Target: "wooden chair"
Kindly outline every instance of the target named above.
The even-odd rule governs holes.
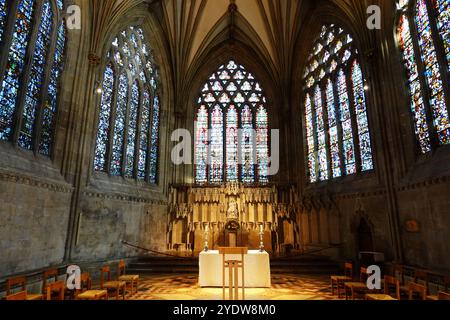
[[[397,279],[391,276],[385,276],[384,281],[384,294],[366,294],[366,300],[400,300],[400,281]],[[395,297],[392,296],[390,291],[392,286],[395,287]]]
[[[55,293],[57,293],[57,300],[63,301],[65,297],[65,291],[66,283],[63,281],[59,281],[48,284],[46,288],[46,300],[56,300],[54,299],[53,298]]]
[[[362,293],[365,297],[365,293],[370,290],[369,289],[367,285],[368,274],[367,273],[367,268],[361,267],[360,270],[360,281],[358,282],[345,282],[344,285],[345,297],[347,301],[348,297],[348,294],[350,291],[351,295],[351,299],[354,300],[356,299],[358,293]]]
[[[51,282],[53,282],[48,280],[53,280],[54,283],[58,281],[58,270],[56,269],[50,269],[43,272],[43,282],[42,291],[43,295],[45,295],[47,294],[46,289],[49,283]]]
[[[423,270],[419,270],[417,268],[414,272],[414,283],[421,284],[420,282],[424,282],[423,283],[428,290],[429,285],[428,278],[428,272]]]
[[[118,278],[116,280],[126,282],[126,288],[130,287],[131,289],[131,294],[133,294],[133,289],[135,288],[136,293],[138,292],[139,276],[140,275],[127,275],[126,272],[126,265],[124,261],[120,261],[118,265],[118,269],[117,274]]]
[[[17,278],[12,278],[7,280],[6,283],[6,296],[9,296],[13,294],[12,289],[15,287],[20,287],[22,293],[23,292],[27,292],[27,291],[26,284],[26,277],[15,277]],[[26,298],[26,300],[43,300],[43,295],[41,294],[29,294],[27,293]]]
[[[403,265],[398,265],[398,264],[393,266],[393,277],[399,279],[400,283],[401,286],[405,285],[404,269]]]
[[[403,294],[403,297],[407,297],[409,298],[410,289],[410,285],[411,283],[418,284],[422,284],[419,282],[423,282],[423,286],[427,289],[426,293],[427,295],[428,287],[428,272],[423,270],[418,269],[414,269],[413,281],[407,284],[405,282],[400,288],[400,293]]]
[[[108,294],[107,290],[91,290],[92,285],[92,281],[89,273],[83,273],[81,276],[81,289],[77,290],[75,299],[78,300],[99,300],[103,299],[107,300],[108,298]]]
[[[410,284],[409,282],[409,300],[422,300],[426,300],[427,295],[426,294],[427,290],[426,286],[411,282]],[[417,299],[416,296],[420,297]]]
[[[440,291],[443,293],[450,293],[449,288],[450,290],[450,277],[444,277],[444,291]],[[427,295],[427,300],[435,300],[435,301],[439,300],[439,296],[437,295],[429,295],[428,297]]]
[[[123,299],[124,300],[125,300],[126,282],[120,281],[111,281],[111,274],[110,267],[108,266],[104,266],[100,271],[100,285],[102,290],[107,290],[108,294],[108,298],[109,296],[109,292],[114,292],[117,300],[119,299],[120,292],[122,291]],[[107,277],[105,282],[105,273]]]
[[[26,291],[23,291],[19,292],[12,294],[6,296],[6,300],[9,301],[23,301],[27,300],[27,293]]]
[[[219,247],[219,252],[222,256],[222,264],[223,286],[223,300],[226,300],[226,270],[228,267],[229,273],[229,300],[239,300],[239,269],[242,269],[242,300],[245,300],[245,277],[244,273],[245,267],[244,257],[248,252],[248,248],[244,247]],[[241,260],[227,260],[226,257],[228,255],[241,255]]]
[[[438,300],[450,300],[450,294],[443,292],[439,292],[438,296]]]
[[[335,275],[331,276],[331,287],[332,295],[334,295],[334,288],[336,287],[338,295],[339,299],[340,297],[340,290],[342,287],[345,291],[344,284],[346,282],[348,282],[353,280],[353,264],[351,263],[345,263],[344,268],[344,274],[343,276]]]

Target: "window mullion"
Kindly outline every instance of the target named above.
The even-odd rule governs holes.
[[[19,79],[19,88],[17,96],[15,115],[14,125],[14,129],[12,141],[14,145],[17,145],[21,130],[22,130],[23,116],[24,105],[27,92],[28,88],[28,82],[29,82],[36,44],[39,33],[40,25],[42,19],[41,12],[44,3],[40,1],[36,3],[36,9],[33,15],[32,22],[32,31],[25,58],[25,66],[23,71]],[[35,133],[33,129],[33,131],[33,136]]]

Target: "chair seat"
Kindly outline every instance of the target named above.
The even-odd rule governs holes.
[[[398,300],[389,295],[383,294],[367,294],[366,297],[369,300],[374,300],[387,301],[391,301]]]
[[[126,286],[126,282],[122,281],[108,281],[103,284],[103,288],[110,289],[114,289],[121,288]]]
[[[401,285],[403,286],[400,286],[400,291],[405,292],[407,292],[408,294],[409,290],[409,286],[405,285]]]
[[[351,281],[352,279],[352,278],[345,276],[331,276],[331,280],[336,281]]]
[[[127,282],[134,281],[138,281],[139,279],[139,275],[123,275],[119,277],[119,281],[123,281]]]
[[[439,299],[440,298],[436,295],[429,295],[428,297],[427,295],[427,300],[429,300],[438,301]]]
[[[39,300],[43,300],[43,295],[41,294],[27,294],[27,299],[28,301]]]
[[[368,291],[367,284],[360,282],[345,282],[345,287],[356,289],[367,289]]]
[[[97,300],[107,296],[107,290],[88,290],[78,295],[77,299],[84,300]]]

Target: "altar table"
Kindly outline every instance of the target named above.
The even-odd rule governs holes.
[[[271,288],[270,260],[268,252],[261,252],[258,250],[249,250],[247,255],[244,256],[245,270],[245,288]],[[200,287],[222,287],[222,255],[220,255],[218,250],[211,250],[207,252],[201,252],[199,258],[199,283]],[[241,255],[226,255],[226,260],[241,260]],[[239,271],[239,285],[242,285],[242,271]],[[228,269],[226,269],[226,286],[228,286]]]

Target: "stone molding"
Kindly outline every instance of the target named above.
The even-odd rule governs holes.
[[[63,184],[50,181],[43,178],[39,178],[21,174],[4,171],[0,171],[0,181],[9,182],[30,186],[35,187],[41,188],[56,192],[63,193],[72,193],[74,190],[74,188]]]

